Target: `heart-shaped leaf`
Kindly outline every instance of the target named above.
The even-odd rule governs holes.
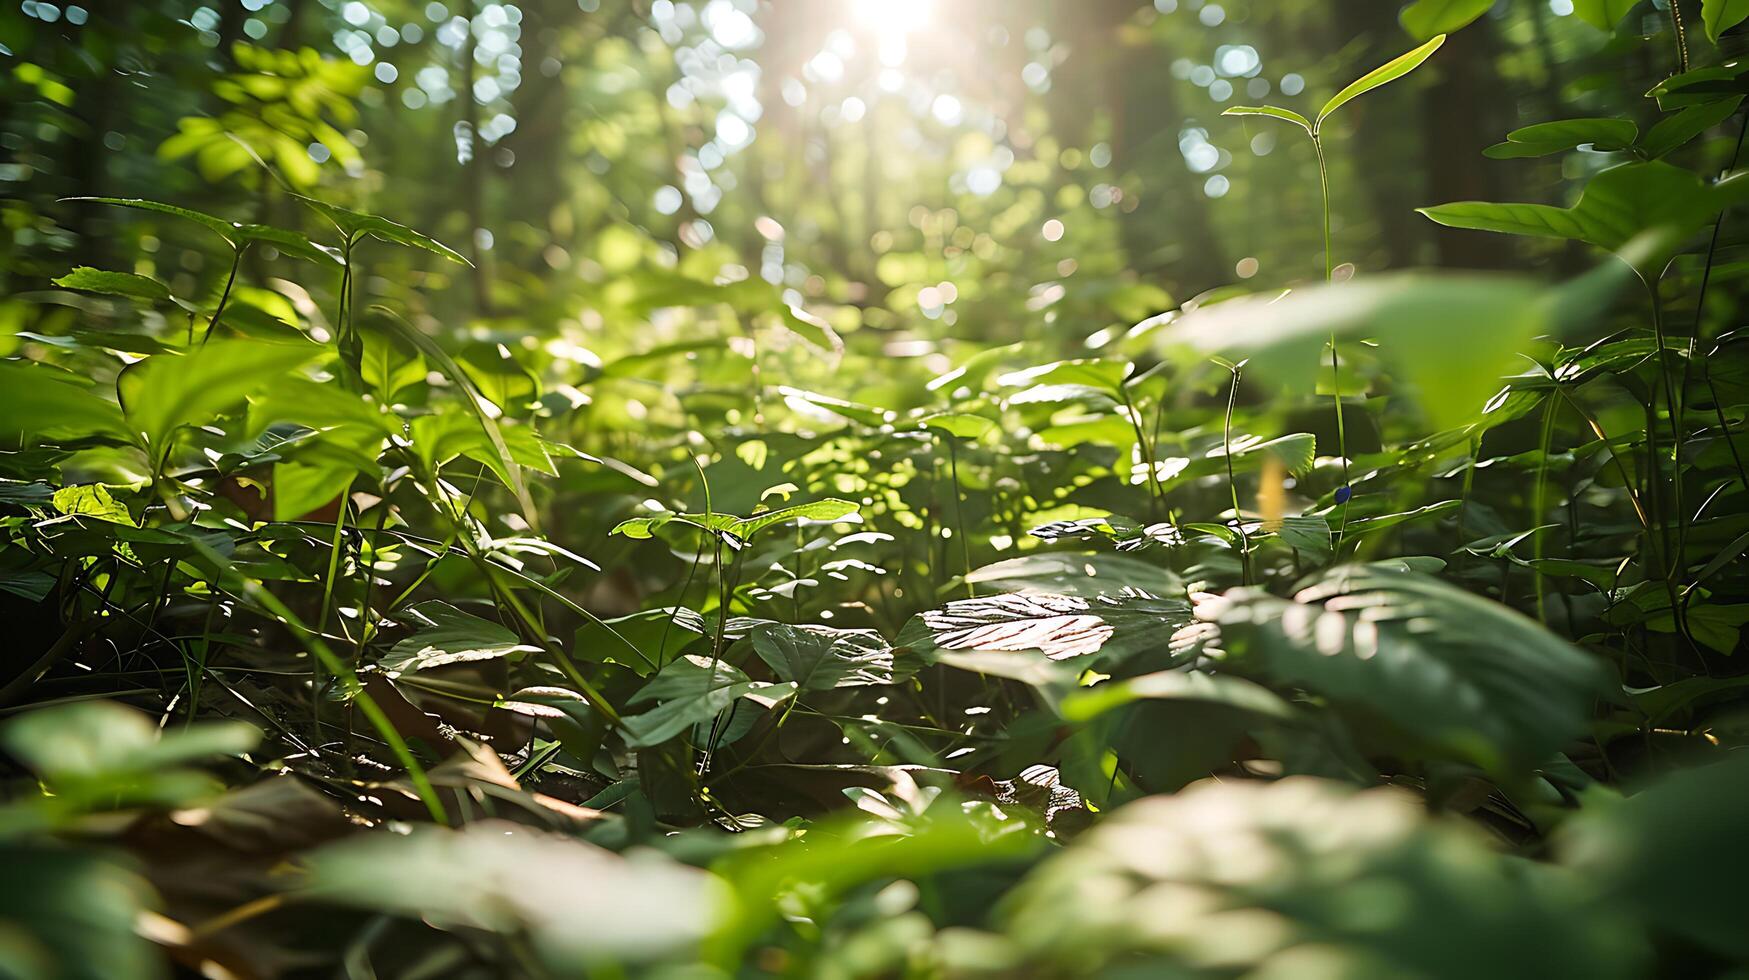
[[[668,664],[629,701],[633,705],[656,702],[650,710],[623,719],[623,729],[628,747],[635,748],[653,747],[713,718],[743,696],[756,695],[768,706],[783,701],[796,693],[798,686],[795,682],[774,683],[750,680],[740,669],[719,660],[697,655],[684,655]]]
[[[540,652],[539,648],[521,643],[516,634],[502,625],[467,613],[446,602],[433,600],[416,604],[401,617],[415,632],[398,643],[380,663],[391,677],[456,663],[499,659]]]
[[[824,626],[771,624],[753,630],[751,637],[755,651],[781,680],[795,682],[802,691],[826,690],[835,688],[889,684],[893,682],[893,650],[879,634],[871,630],[844,630]]]
[[[1158,597],[1138,590],[1129,589],[1083,597],[1039,592],[1021,592],[954,601],[913,618],[901,632],[895,646],[909,649],[929,661],[940,651],[971,651],[1004,653],[1039,651],[1052,661],[1101,654],[1106,663],[1164,645],[1172,632],[1189,621],[1190,606],[1185,600]]]

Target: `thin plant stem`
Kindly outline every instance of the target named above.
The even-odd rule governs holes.
[[[251,579],[239,578],[243,596],[260,605],[286,625],[296,639],[333,674],[341,680],[349,695],[389,746],[394,755],[406,770],[415,790],[435,822],[448,826],[449,818],[426,773],[402,736],[343,659],[333,652],[319,633],[310,629],[272,593]],[[193,546],[213,565],[224,568],[225,560],[198,540]]]
[[[214,312],[201,339],[203,346],[212,336],[228,303],[238,273],[245,249],[240,247],[234,249],[232,262],[227,279]]]
[[[1548,456],[1551,450],[1560,403],[1552,398],[1546,401],[1543,423],[1539,445],[1539,458],[1533,490],[1532,511],[1532,540],[1533,560],[1540,562],[1544,556],[1543,534],[1540,529],[1547,504]],[[1536,606],[1538,619],[1546,625],[1546,582],[1540,567],[1533,567]]]
[[[943,440],[947,444],[950,467],[950,477],[954,491],[956,528],[955,533],[959,539],[967,598],[976,598],[975,589],[970,579],[972,570],[968,539],[966,535],[963,508],[963,498],[957,474],[957,451],[954,438],[950,436]]]
[[[1236,404],[1236,396],[1242,373],[1237,365],[1229,368],[1232,378],[1224,420],[1224,455],[1234,516],[1234,522],[1240,538],[1242,565],[1242,584],[1250,585],[1252,581],[1251,564],[1248,539],[1240,506],[1233,463],[1231,434],[1232,420]]]
[[[1349,458],[1347,450],[1339,355],[1336,335],[1332,331],[1330,343],[1334,406],[1337,429],[1338,450],[1342,471],[1342,487],[1349,488],[1350,498],[1341,502],[1342,511],[1336,537],[1333,554],[1340,556],[1352,495]],[[1334,283],[1334,270],[1332,224],[1329,181],[1327,164],[1320,135],[1314,131],[1311,136],[1316,154],[1321,194],[1325,283]]]
[[[1161,495],[1161,488],[1159,483],[1153,448],[1142,424],[1135,405],[1129,393],[1127,385],[1120,383],[1119,392],[1123,399],[1126,412],[1136,436],[1151,496],[1150,509],[1157,509]]]
[[[1684,511],[1682,485],[1683,441],[1680,400],[1668,367],[1667,350],[1668,345],[1663,323],[1662,302],[1656,281],[1647,283],[1656,348],[1657,376],[1651,404],[1652,420],[1656,422],[1658,386],[1662,385],[1666,408],[1669,413],[1672,441],[1672,470],[1670,475],[1671,505],[1679,525],[1678,542],[1687,537],[1687,516]],[[1673,579],[1681,575],[1683,556],[1678,551],[1667,554],[1666,575]],[[1654,462],[1652,478],[1657,480],[1662,460]]]

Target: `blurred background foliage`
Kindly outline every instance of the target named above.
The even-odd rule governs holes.
[[[1735,205],[1743,80],[1743,0],[968,0],[5,0],[0,30],[0,603],[15,647],[2,657],[0,976],[1061,976],[1066,977],[1741,976],[1749,953],[1733,885],[1749,867],[1749,710],[1740,652],[1749,617],[1739,296],[1749,263]],[[1420,45],[1427,62],[1320,124],[1317,140],[1242,105],[1313,111],[1352,80]]]

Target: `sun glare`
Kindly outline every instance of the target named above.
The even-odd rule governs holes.
[[[905,36],[925,29],[934,17],[936,0],[850,0],[854,16],[860,26],[884,39],[890,37],[902,40]]]

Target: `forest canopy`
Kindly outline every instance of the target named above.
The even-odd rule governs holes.
[[[1734,889],[1749,871],[1748,433],[1745,0],[6,0],[0,17],[0,556],[0,977],[716,977],[1733,977],[1749,969],[1749,922]]]

